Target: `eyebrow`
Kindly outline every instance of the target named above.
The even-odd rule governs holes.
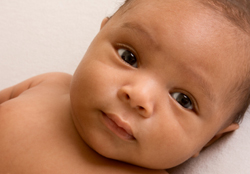
[[[210,101],[214,101],[215,100],[214,95],[215,97],[214,93],[211,92],[211,84],[206,80],[197,72],[196,72],[191,68],[189,68],[185,65],[183,65],[186,73],[187,71],[188,76],[192,77],[193,81],[198,81],[195,83],[199,84],[199,88],[205,95],[206,97],[207,95]],[[123,23],[122,28],[128,29],[134,31],[139,34],[145,36],[143,37],[149,40],[149,41],[154,47],[159,48],[159,44],[156,39],[152,34],[151,32],[147,30],[148,29],[144,27],[138,23],[134,22],[125,22],[127,23]]]
[[[189,75],[193,80],[193,81],[197,81],[194,83],[198,84],[198,88],[205,94],[206,97],[207,95],[210,101],[215,101],[215,97],[214,97],[215,95],[212,90],[212,84],[207,81],[201,74],[195,71],[191,68],[187,67],[188,66],[183,65],[188,78]]]
[[[158,42],[157,41],[150,31],[147,31],[149,30],[138,23],[134,22],[127,22],[123,24],[122,27],[123,28],[128,29],[134,31],[139,34],[144,36],[145,39],[146,37],[147,41],[148,39],[150,43],[156,47],[158,46]]]

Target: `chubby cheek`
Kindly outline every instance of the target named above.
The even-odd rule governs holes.
[[[111,71],[106,66],[95,59],[91,60],[87,58],[85,58],[78,67],[74,75],[72,80],[70,93],[72,109],[73,113],[74,121],[77,126],[79,132],[86,141],[89,139],[93,139],[95,135],[95,130],[92,129],[97,126],[98,122],[97,117],[99,116],[100,112],[105,106],[110,97],[114,91],[110,81],[113,78],[106,74]]]
[[[90,63],[86,62],[82,62],[80,66],[78,68],[74,75],[71,88],[72,89],[71,91],[74,95],[79,101],[81,103],[87,102],[87,104],[90,104],[101,98],[106,94],[113,91],[111,86],[113,79],[112,81],[112,76],[110,76],[110,70],[106,66],[101,63],[94,60]]]
[[[140,145],[142,152],[140,152],[146,156],[140,158],[149,165],[153,168],[169,168],[173,167],[182,163],[188,159],[194,154],[197,149],[196,145],[189,136],[176,116],[172,114],[169,108],[168,115],[164,114],[164,117],[158,116],[153,116],[144,124],[145,128],[141,130],[143,135],[143,141],[140,142]],[[162,117],[159,119],[157,118]]]

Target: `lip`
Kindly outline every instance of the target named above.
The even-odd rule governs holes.
[[[105,113],[103,111],[102,114],[103,121],[106,127],[116,135],[120,138],[126,140],[135,140],[135,136],[134,138],[132,130],[129,124],[120,119],[117,115]]]

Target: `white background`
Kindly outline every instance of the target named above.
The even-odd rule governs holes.
[[[66,72],[72,74],[83,56],[89,44],[98,31],[102,20],[106,16],[111,15],[114,10],[124,1],[120,0],[46,0],[39,1],[28,0],[0,0],[0,89],[13,85],[30,77],[43,73],[54,71]],[[250,130],[249,126],[250,122],[249,113],[242,124],[240,129],[233,134],[227,136],[213,146],[204,151],[198,158],[191,160],[172,171],[171,174],[250,174]]]

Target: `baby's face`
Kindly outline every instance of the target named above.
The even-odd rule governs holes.
[[[167,168],[175,166],[183,162],[201,150],[216,133],[223,129],[231,111],[229,108],[234,108],[226,101],[231,97],[229,92],[236,78],[235,72],[239,71],[238,66],[241,62],[234,61],[238,55],[237,51],[239,47],[234,41],[233,36],[229,34],[233,29],[219,19],[212,10],[203,8],[195,1],[169,0],[160,0],[156,1],[148,0],[136,0],[123,15],[121,10],[107,22],[103,22],[102,28],[90,46],[84,58],[75,72],[72,84],[71,93],[73,116],[77,129],[86,143],[103,156],[150,168]]]

